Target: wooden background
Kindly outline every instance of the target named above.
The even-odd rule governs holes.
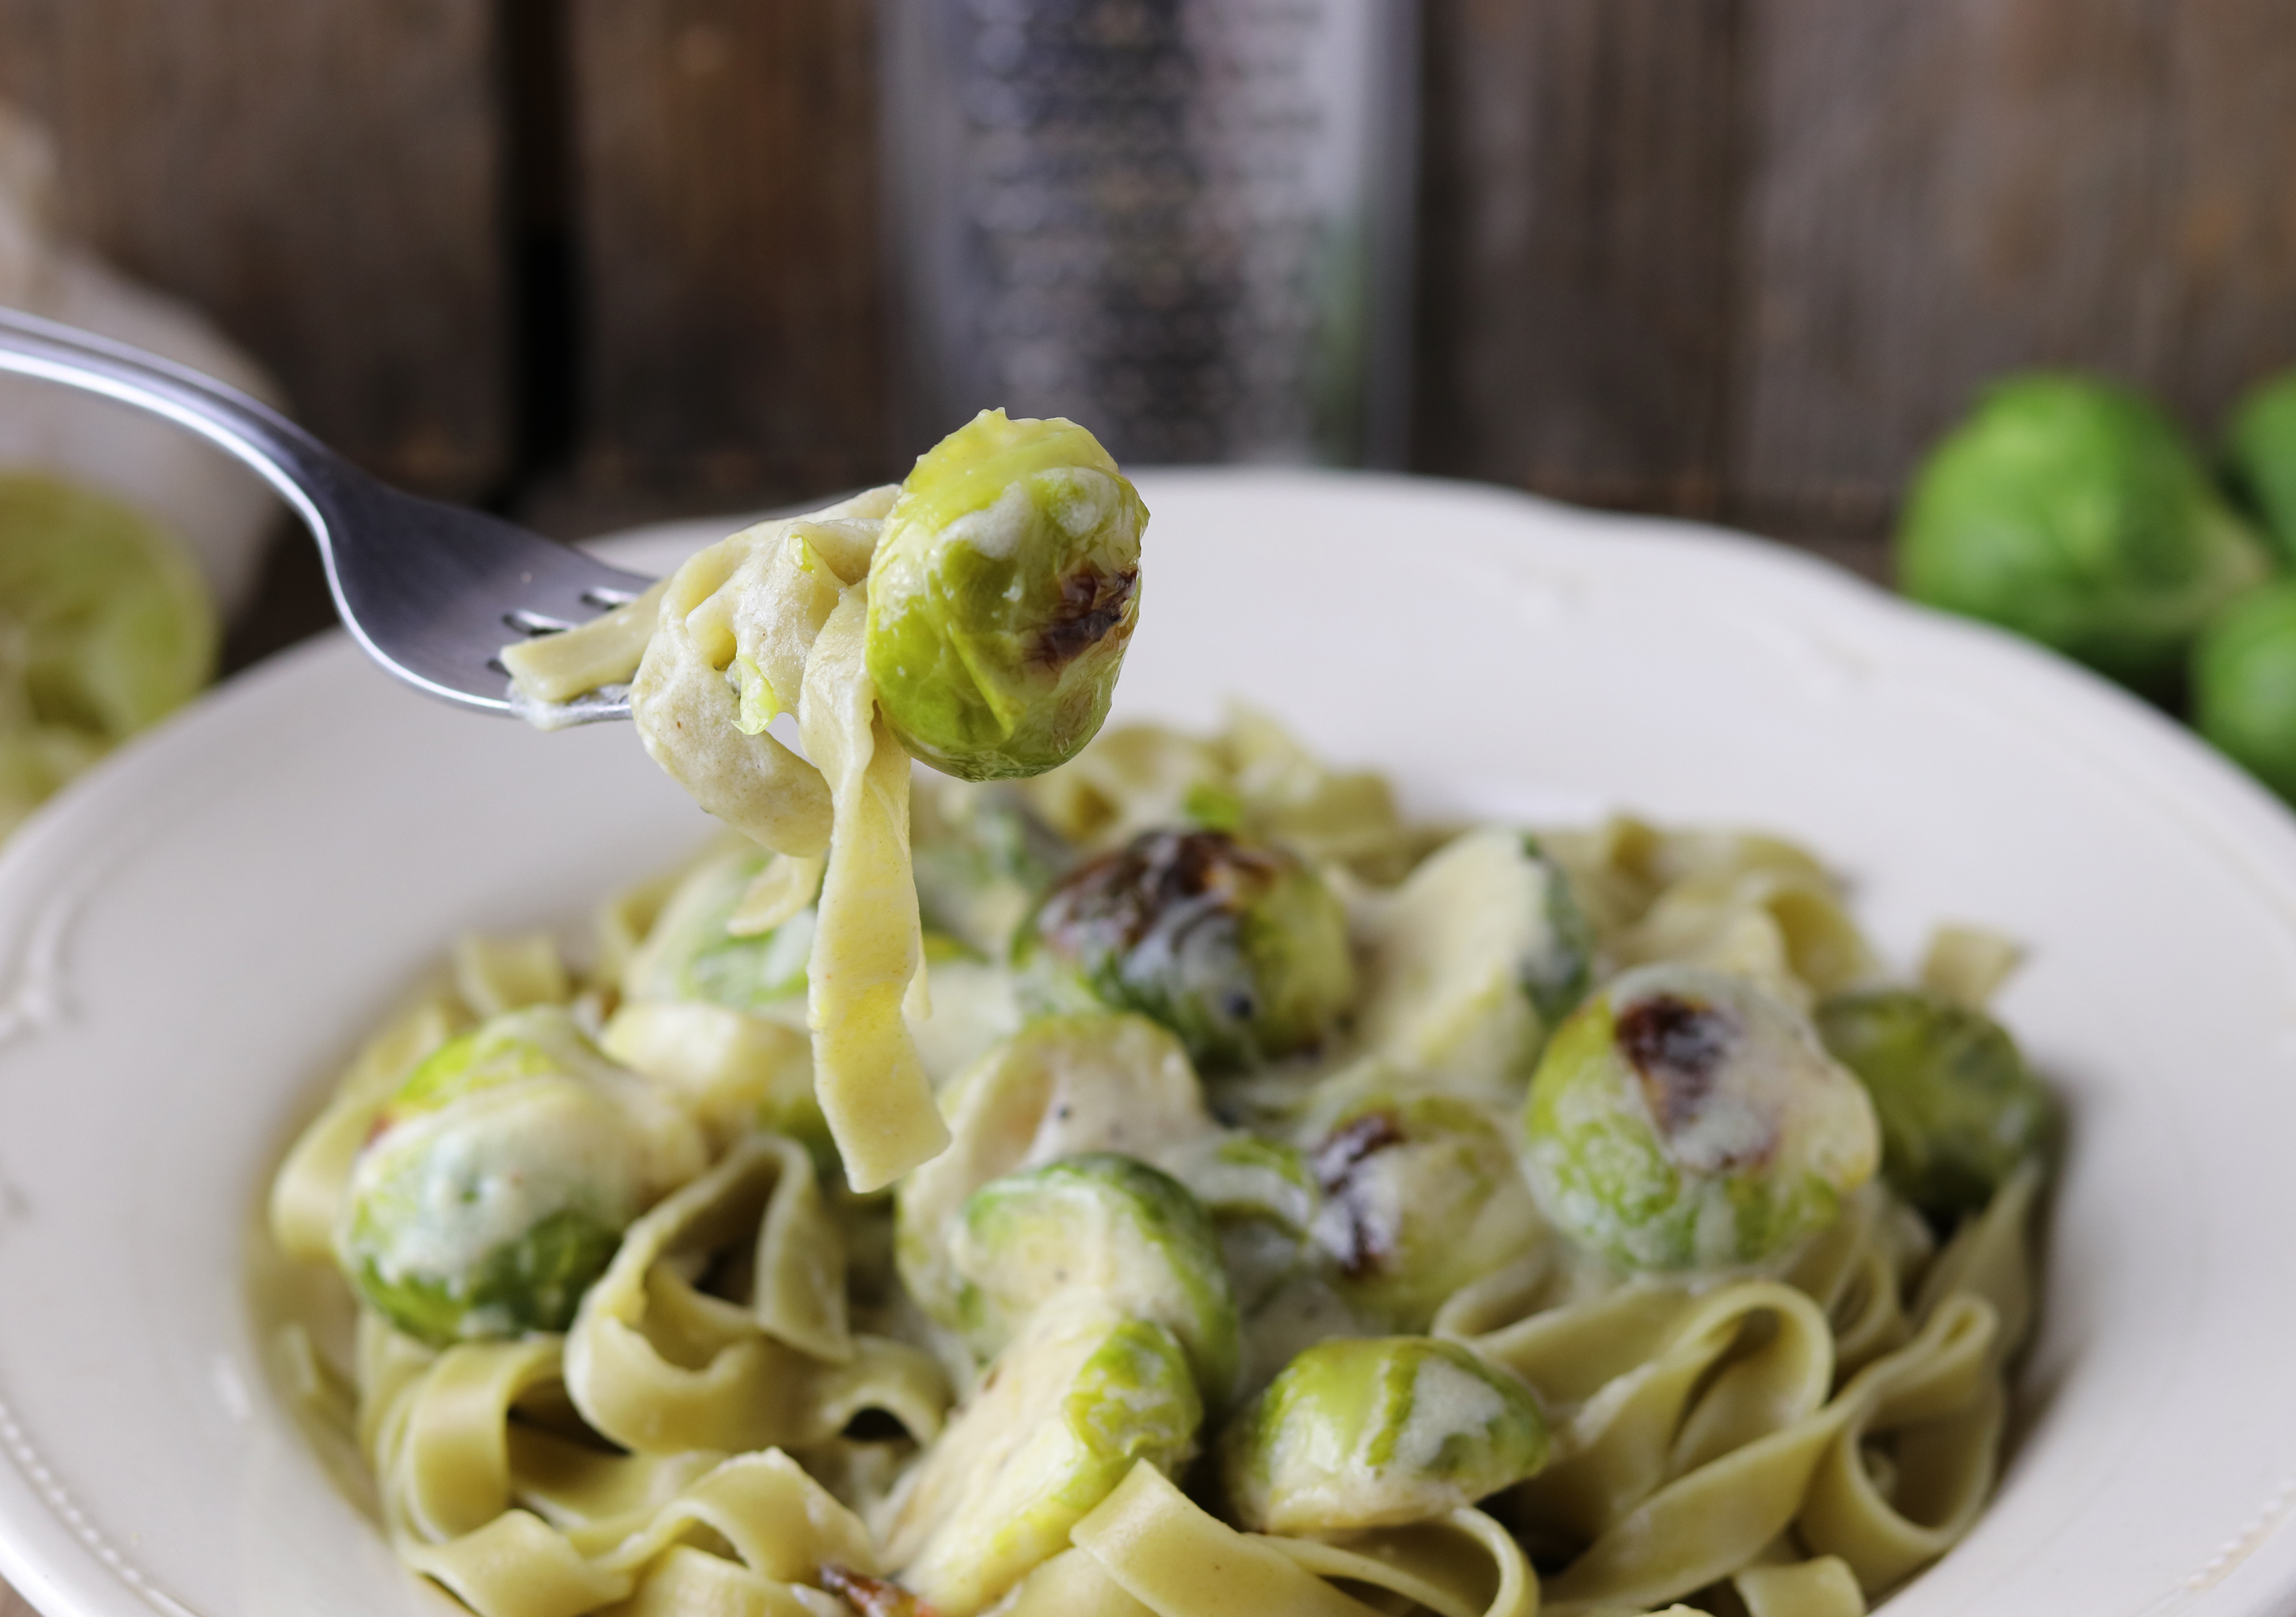
[[[2296,350],[2296,4],[2253,0],[1427,0],[1414,465],[1604,505],[1708,516],[1815,545],[1874,571],[1894,494],[1912,459],[1990,373],[2032,363],[2087,365],[2149,385],[2205,431],[2240,388]],[[649,515],[801,497],[889,473],[875,220],[872,6],[853,0],[0,0],[0,88],[55,129],[70,226],[134,273],[197,300],[283,377],[308,423],[391,479],[513,512],[565,536]],[[270,613],[318,611],[284,552]]]

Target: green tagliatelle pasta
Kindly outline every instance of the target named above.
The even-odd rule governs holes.
[[[1331,772],[1257,715],[1210,739],[1119,730],[1034,782],[914,786],[863,654],[866,512],[749,535],[710,567],[825,569],[819,610],[726,634],[797,719],[809,761],[764,751],[720,772],[812,772],[836,829],[826,844],[726,842],[606,902],[578,967],[549,935],[465,939],[357,1056],[275,1174],[264,1277],[284,1385],[406,1564],[485,1617],[1856,1617],[1947,1552],[1982,1511],[1998,1473],[2013,1366],[2035,1317],[2030,1241],[2050,1152],[2046,1097],[1980,1004],[2015,959],[2005,940],[1954,928],[1911,984],[1885,973],[1820,863],[1776,837],[1615,821],[1587,830],[1412,826],[1377,776]],[[1349,972],[1297,994],[1299,950],[1330,948],[1326,907],[1341,917]],[[433,1188],[423,1213],[378,1197],[381,1159]],[[627,1129],[567,1132],[551,1120],[619,1108]],[[758,703],[717,668],[709,702]],[[1948,1161],[1957,1202],[1923,1199]],[[528,1296],[579,1298],[558,1323]],[[775,829],[811,825],[800,792]]]

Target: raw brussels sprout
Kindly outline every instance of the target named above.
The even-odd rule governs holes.
[[[2054,1115],[2049,1096],[2004,1028],[1982,1014],[1909,989],[1840,996],[1820,1005],[1816,1022],[1828,1049],[1864,1083],[1879,1120],[1883,1177],[1912,1204],[1934,1217],[1948,1219],[1981,1208],[2017,1166],[2046,1147]]]
[[[1398,891],[1377,923],[1377,941],[1368,965],[1361,1020],[1365,1042],[1416,1074],[1512,1098],[1528,1079],[1549,1030],[1585,995],[1591,969],[1594,935],[1560,868],[1542,855],[1536,839],[1514,831],[1488,828],[1459,837],[1418,866]]]
[[[954,936],[981,955],[1001,960],[1007,955],[1013,933],[1042,892],[1073,859],[1073,852],[1012,787],[948,783],[937,792],[919,792],[913,800],[913,861],[921,915],[925,927]]]
[[[810,904],[777,927],[756,936],[734,936],[726,925],[769,856],[761,849],[735,845],[704,860],[681,881],[625,968],[623,995],[632,1000],[699,1000],[750,1012],[775,1009],[789,1014],[802,1014],[816,912]]]
[[[1416,1331],[1426,1327],[1443,1301],[1459,1288],[1522,1255],[1543,1237],[1545,1227],[1509,1143],[1500,1129],[1468,1102],[1437,1094],[1398,1097],[1374,1095],[1340,1113],[1308,1157],[1324,1194],[1311,1233],[1330,1266],[1335,1288],[1354,1311],[1392,1330]]]
[[[434,1345],[567,1328],[583,1293],[604,1269],[628,1224],[665,1191],[701,1171],[706,1155],[699,1127],[598,1054],[560,1007],[539,1007],[505,1014],[442,1047],[417,1066],[383,1109],[353,1170],[336,1242],[340,1264],[363,1298],[402,1332]]]
[[[982,413],[918,459],[886,521],[870,567],[866,664],[885,718],[910,754],[950,775],[974,781],[1037,775],[1071,758],[1101,727],[1138,612],[1140,541],[1149,513],[1132,486],[1089,432],[1063,418],[1009,420],[996,409]]]
[[[1805,1018],[1745,980],[1702,967],[1657,963],[1620,974],[1564,1022],[1548,1045],[1525,1104],[1526,1173],[1546,1216],[1582,1244],[1628,1270],[1711,1270],[1766,1261],[1834,1220],[1842,1196],[1872,1176],[1880,1147],[1874,1107],[1857,1079],[1829,1056]]]
[[[1172,1333],[1157,1324],[1127,1317],[1102,1298],[1082,1296],[1038,1310],[991,1367],[971,1399],[957,1410],[893,1498],[886,1555],[899,1580],[946,1617],[968,1617],[990,1604],[1038,1564],[1068,1547],[1070,1531],[1144,1458],[1170,1475],[1193,1455],[1203,1409],[1185,1350]]]
[[[2196,727],[2206,738],[2286,800],[2296,803],[2296,580],[2282,580],[2265,586],[2234,604],[2210,624],[2195,648],[2192,673],[2193,717]]]
[[[0,474],[0,836],[47,795],[117,743],[156,722],[191,698],[212,675],[218,638],[217,614],[195,563],[178,538],[135,509],[113,498],[43,472]]]
[[[2296,369],[2270,376],[2250,391],[2236,406],[2228,429],[2228,447],[2233,478],[2262,518],[2284,562],[2296,562]]]
[[[1897,538],[1898,572],[1906,593],[1931,604],[1988,620],[2032,636],[2136,689],[2157,694],[2174,690],[2192,637],[2218,608],[2264,577],[2269,564],[2261,541],[2221,498],[2175,425],[2146,399],[2101,382],[2070,375],[2030,374],[1994,384],[1972,415],[1933,450],[1914,481]]]
[[[1109,1009],[1137,1011],[1175,1031],[1201,1066],[1244,1068],[1317,1046],[1354,997],[1355,979],[1344,910],[1318,876],[1287,850],[1214,831],[1154,831],[1071,872],[1051,890],[1014,942],[1022,1004],[1042,1011]]]
[[[1039,1019],[994,1047],[950,1081],[939,1098],[952,1134],[951,1147],[903,1178],[897,1189],[897,1255],[904,1284],[928,1316],[948,1326],[957,1324],[957,1279],[949,1266],[948,1242],[961,1209],[978,1188],[1004,1175],[1087,1152],[1114,1151],[1146,1158],[1174,1144],[1213,1132],[1196,1074],[1176,1038],[1144,1017],[1099,1014]]]
[[[1128,1317],[1163,1324],[1183,1342],[1208,1401],[1222,1404],[1233,1388],[1238,1363],[1238,1317],[1212,1221],[1193,1195],[1177,1181],[1132,1156],[1094,1152],[994,1180],[966,1200],[951,1242],[952,1263],[962,1282],[957,1309],[966,1340],[983,1358],[993,1357],[1032,1313],[1057,1297],[1076,1293],[1101,1295]]]
[[[1222,1436],[1219,1458],[1228,1504],[1239,1523],[1251,1531],[1292,1535],[1347,1531],[1427,1521],[1513,1485],[1539,1471],[1548,1455],[1548,1432],[1538,1405],[1524,1383],[1458,1344],[1420,1336],[1324,1341],[1300,1353]]]

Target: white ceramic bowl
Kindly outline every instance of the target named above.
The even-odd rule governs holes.
[[[2016,1447],[1997,1500],[1964,1543],[1890,1605],[1891,1617],[2284,1613],[2296,1607],[2296,1299],[2286,1232],[2296,1218],[2296,821],[2180,731],[2097,681],[2000,635],[1921,613],[1817,562],[1708,530],[1587,515],[1496,491],[1396,479],[1242,472],[1144,477],[1154,515],[1144,616],[1119,699],[1119,715],[1209,724],[1230,694],[1267,707],[1331,757],[1390,769],[1417,808],[1547,818],[1627,805],[1670,820],[1750,822],[1807,839],[1854,880],[1859,915],[1902,964],[1937,920],[1981,921],[2032,946],[2000,1009],[2070,1103],[2072,1129]],[[243,1275],[256,1206],[282,1145],[355,1039],[456,930],[562,920],[699,838],[705,824],[619,726],[545,736],[404,694],[335,636],[242,677],[62,795],[8,848],[0,875],[0,1572],[54,1617],[298,1617],[441,1611],[445,1598],[404,1573],[322,1470],[264,1378]],[[662,568],[717,530],[691,524],[638,543],[635,560]]]

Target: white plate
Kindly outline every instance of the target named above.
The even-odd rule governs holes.
[[[1498,491],[1386,478],[1246,472],[1153,474],[1145,613],[1119,698],[1119,713],[1207,724],[1231,694],[1271,709],[1327,755],[1391,769],[1420,808],[1544,817],[1628,805],[1669,819],[1745,821],[1806,838],[1855,880],[1858,914],[1902,964],[1938,919],[1985,922],[2032,945],[2001,1009],[2069,1101],[2073,1129],[2017,1445],[1997,1499],[1966,1541],[1890,1605],[1891,1614],[2279,1614],[2296,1608],[2296,1298],[2284,1234],[2296,1221],[2296,821],[2178,730],[2094,679],[1997,634],[1922,614],[1824,565],[1710,531],[1587,515]],[[242,1260],[268,1168],[346,1049],[456,930],[562,920],[699,838],[705,824],[619,726],[545,736],[406,695],[335,636],[240,679],[57,800],[0,858],[0,1568],[52,1617],[295,1617],[441,1611],[327,1480],[263,1377]],[[692,524],[639,543],[633,559],[660,568],[718,530]]]

